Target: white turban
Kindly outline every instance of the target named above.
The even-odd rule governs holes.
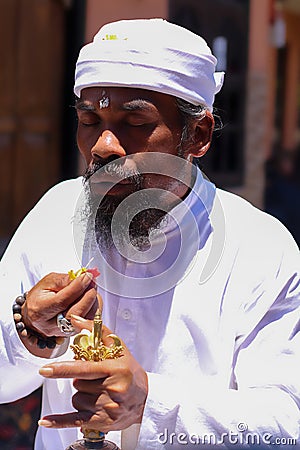
[[[123,20],[104,25],[95,36],[92,43],[85,45],[80,52],[76,67],[74,92],[79,97],[82,89],[95,86],[128,87],[146,89],[171,95],[185,100],[195,105],[204,104],[212,111],[215,94],[222,88],[224,72],[214,72],[217,61],[204,39],[184,28],[161,19],[138,19],[136,20]]]

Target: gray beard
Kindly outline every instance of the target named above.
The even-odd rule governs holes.
[[[136,183],[135,191],[143,194],[138,196],[139,204],[130,205],[130,203],[126,205],[126,217],[124,215],[124,220],[119,220],[113,224],[113,218],[119,205],[127,197],[104,195],[99,205],[99,198],[97,194],[92,192],[90,184],[86,181],[85,184],[85,204],[83,209],[80,214],[81,220],[85,222],[88,227],[93,227],[97,243],[101,252],[104,253],[109,249],[116,247],[125,249],[128,245],[128,238],[132,245],[140,251],[144,251],[148,249],[151,244],[150,242],[160,230],[167,222],[168,213],[166,204],[162,200],[161,209],[149,207],[151,203],[152,195],[146,190],[141,188],[141,183]],[[133,217],[128,225],[127,217]],[[139,212],[134,215],[133,208]]]
[[[104,198],[97,210],[95,221],[95,233],[97,242],[99,246],[100,250],[104,251],[115,246],[126,248],[128,244],[127,239],[129,239],[130,243],[140,251],[147,250],[151,244],[150,241],[156,233],[158,233],[162,225],[166,220],[166,211],[155,208],[147,208],[147,194],[145,190],[145,195],[143,195],[143,200],[139,206],[140,210],[133,218],[128,227],[128,221],[118,221],[117,226],[112,227],[112,222],[114,214],[122,199],[118,199]],[[131,212],[129,207],[126,212],[130,216]]]
[[[144,174],[137,171],[126,170],[116,162],[110,160],[110,164],[105,164],[105,161],[98,161],[91,167],[86,172],[84,176],[87,199],[87,208],[91,208],[90,214],[85,214],[86,217],[89,216],[94,218],[94,223],[88,224],[94,228],[97,243],[100,249],[105,251],[117,245],[119,248],[128,246],[128,238],[130,243],[140,251],[147,250],[156,234],[160,234],[160,230],[168,221],[168,213],[171,209],[170,200],[167,199],[168,191],[173,192],[172,184],[165,187],[166,194],[155,194],[155,209],[153,206],[153,194],[150,190],[142,188],[145,186]],[[118,220],[113,222],[113,219],[117,209],[126,196],[115,196],[105,195],[101,200],[99,205],[99,198],[96,192],[93,192],[93,186],[92,177],[98,170],[103,168],[108,174],[115,174],[122,178],[127,178],[131,180],[134,193],[139,193],[138,198],[134,204],[126,203],[126,208],[122,209],[121,219],[118,215]],[[182,157],[179,150],[178,151],[178,156]],[[132,218],[129,224],[127,218]]]

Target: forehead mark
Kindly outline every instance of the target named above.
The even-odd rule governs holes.
[[[151,101],[142,99],[133,99],[126,102],[118,107],[119,110],[127,112],[157,112],[157,108]],[[88,100],[84,100],[78,99],[75,104],[75,109],[88,112],[96,112],[96,108],[93,103]],[[102,97],[100,101],[98,101],[99,107],[101,101],[105,101],[106,97]],[[102,109],[107,108],[109,105],[103,105],[99,108]],[[109,96],[106,98],[110,105],[110,102]]]
[[[105,90],[103,90],[101,94],[101,99],[99,101],[99,108],[102,109],[108,108],[110,104],[110,100]]]

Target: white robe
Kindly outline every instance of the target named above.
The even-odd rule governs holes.
[[[275,219],[260,211],[239,197],[217,189],[199,174],[196,181],[196,189],[205,189],[205,210],[198,211],[200,240],[199,249],[183,247],[181,257],[184,270],[174,288],[172,279],[169,291],[143,297],[141,291],[135,298],[107,292],[100,286],[104,301],[104,323],[122,338],[135,357],[148,373],[149,392],[140,428],[126,432],[111,432],[107,436],[125,450],[137,450],[194,448],[208,442],[208,449],[216,444],[221,448],[239,448],[254,443],[270,448],[281,443],[283,448],[300,448],[287,439],[298,439],[300,420],[300,336],[299,251],[288,231]],[[72,411],[71,400],[73,391],[72,380],[58,380],[42,379],[37,370],[49,360],[32,356],[22,344],[16,332],[12,316],[12,303],[19,294],[28,290],[45,275],[52,271],[65,273],[84,264],[90,256],[78,250],[77,235],[74,231],[74,210],[82,189],[82,180],[78,178],[58,184],[47,193],[27,216],[16,232],[1,262],[0,281],[1,312],[0,319],[0,402],[4,403],[13,401],[28,394],[43,384],[42,415]],[[55,430],[39,427],[36,439],[35,450],[63,450],[81,435],[78,429]],[[150,277],[146,265],[128,264],[124,270],[128,277]],[[72,359],[72,352],[68,350],[59,360]],[[102,279],[106,277],[105,268],[99,267]],[[137,444],[129,443],[136,437]]]

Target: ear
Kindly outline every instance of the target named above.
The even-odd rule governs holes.
[[[190,156],[199,158],[205,155],[209,148],[211,143],[214,126],[215,122],[213,116],[210,111],[206,111],[205,116],[194,121],[190,126],[191,137],[189,145],[187,151]]]

